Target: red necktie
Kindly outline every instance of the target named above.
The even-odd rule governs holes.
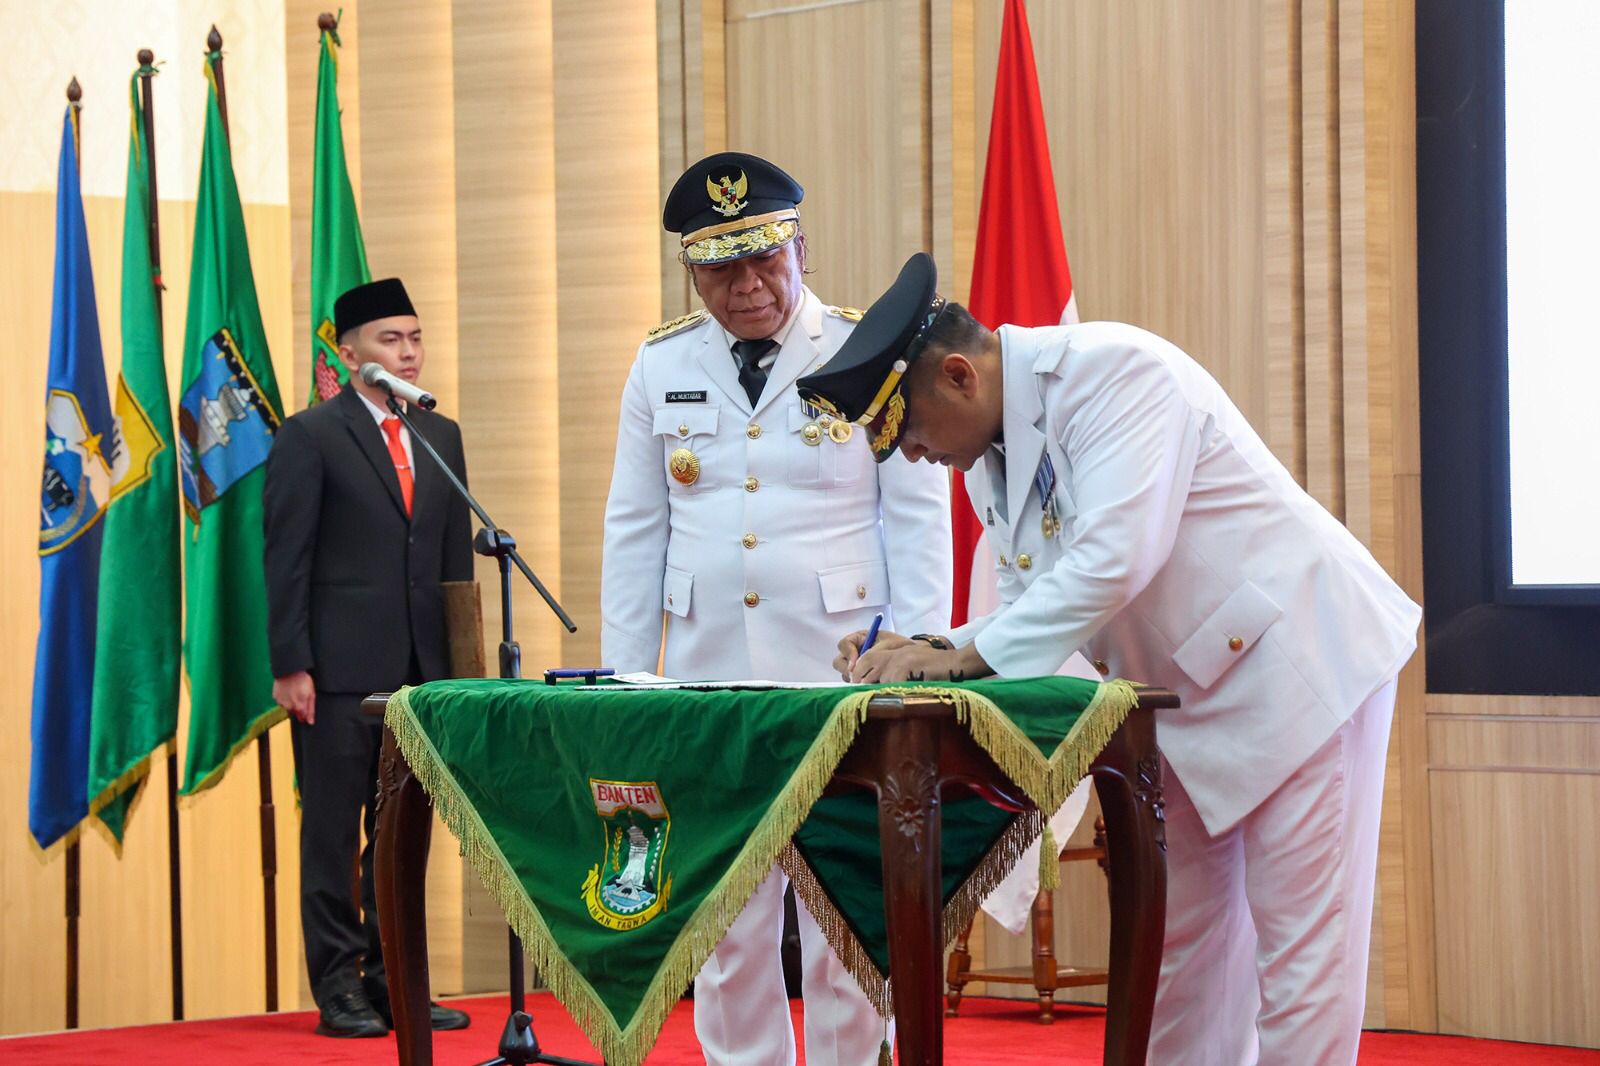
[[[386,436],[388,451],[395,468],[400,487],[405,510],[409,518],[412,511],[414,485],[412,471],[401,438],[402,424],[398,417],[388,417],[383,420],[382,427]]]

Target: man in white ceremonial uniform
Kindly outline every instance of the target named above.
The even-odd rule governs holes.
[[[1351,533],[1298,486],[1206,370],[1172,344],[1133,326],[1111,323],[989,331],[936,295],[933,260],[918,254],[824,370],[799,382],[801,396],[865,426],[880,462],[894,453],[973,471],[965,484],[999,551],[1001,605],[944,638],[885,636],[859,656],[859,633],[843,639],[835,666],[857,680],[1046,675],[1079,647],[1101,673],[1173,689],[1183,706],[1156,716],[1164,776],[1169,875],[1166,937],[1149,1061],[1160,1066],[1331,1066],[1355,1062],[1364,1002],[1382,783],[1397,674],[1414,650],[1420,612]]]
[[[690,166],[666,198],[664,226],[682,235],[683,257],[706,309],[656,328],[640,347],[623,392],[614,471],[607,504],[602,575],[602,659],[618,672],[655,671],[680,679],[828,680],[839,631],[866,627],[877,612],[911,630],[948,628],[950,551],[948,479],[941,470],[875,464],[857,427],[801,405],[793,381],[830,358],[853,329],[860,312],[825,305],[803,285],[805,242],[796,211],[804,190],[779,168],[752,155],[722,152]],[[786,877],[774,869],[695,980],[695,1025],[707,1062],[715,1066],[785,1066],[797,1054],[779,956]],[[800,905],[806,1061],[817,1066],[871,1066],[886,1027]]]

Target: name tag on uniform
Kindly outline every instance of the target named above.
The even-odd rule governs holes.
[[[707,399],[707,391],[670,391],[665,394],[665,403],[704,403]]]

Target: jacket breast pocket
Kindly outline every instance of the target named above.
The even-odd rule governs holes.
[[[884,605],[889,602],[889,584],[886,564],[883,560],[828,568],[817,571],[824,608],[829,614]]]
[[[862,444],[861,427],[852,427],[849,439],[840,444],[830,433],[832,423],[825,425],[797,405],[788,408],[787,421],[788,432],[784,439],[788,455],[788,483],[790,487],[827,489],[852,486],[861,480],[865,464],[871,466],[871,459]]]
[[[1252,582],[1246,581],[1234,590],[1228,597],[1173,654],[1174,662],[1202,689],[1209,689],[1236,663],[1243,657],[1282,613],[1282,609]]]
[[[690,610],[693,579],[693,574],[667,565],[664,572],[663,589],[663,609],[669,613],[684,618]]]
[[[720,409],[714,405],[665,405],[655,408],[652,433],[662,442],[664,467],[670,490],[675,493],[695,494],[712,490],[721,486],[725,472],[719,474],[719,468],[727,465],[709,461],[715,451]]]

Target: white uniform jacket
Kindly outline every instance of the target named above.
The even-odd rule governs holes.
[[[623,392],[614,469],[606,511],[601,595],[603,664],[621,671],[656,670],[659,653],[665,675],[686,679],[836,680],[831,665],[838,640],[884,611],[886,626],[903,632],[944,631],[949,626],[951,557],[948,479],[944,472],[899,462],[875,464],[860,426],[840,445],[802,407],[793,382],[831,358],[855,324],[807,290],[754,411],[741,384],[725,332],[712,318],[640,347]],[[686,485],[668,470],[672,454],[686,448],[698,461],[698,476]],[[805,442],[809,423],[817,443]]]
[[[959,645],[970,641],[1000,676],[1049,675],[1080,648],[1100,672],[1173,690],[1183,706],[1157,714],[1158,740],[1212,835],[1229,828],[1275,790],[1380,686],[1394,678],[1414,650],[1420,612],[1351,533],[1300,488],[1209,374],[1179,348],[1143,330],[1113,322],[1031,329],[1002,327],[1004,445],[985,454],[965,483],[998,555],[1000,607],[952,634]],[[1053,465],[1059,533],[1047,537],[1036,475],[1046,455]]]

